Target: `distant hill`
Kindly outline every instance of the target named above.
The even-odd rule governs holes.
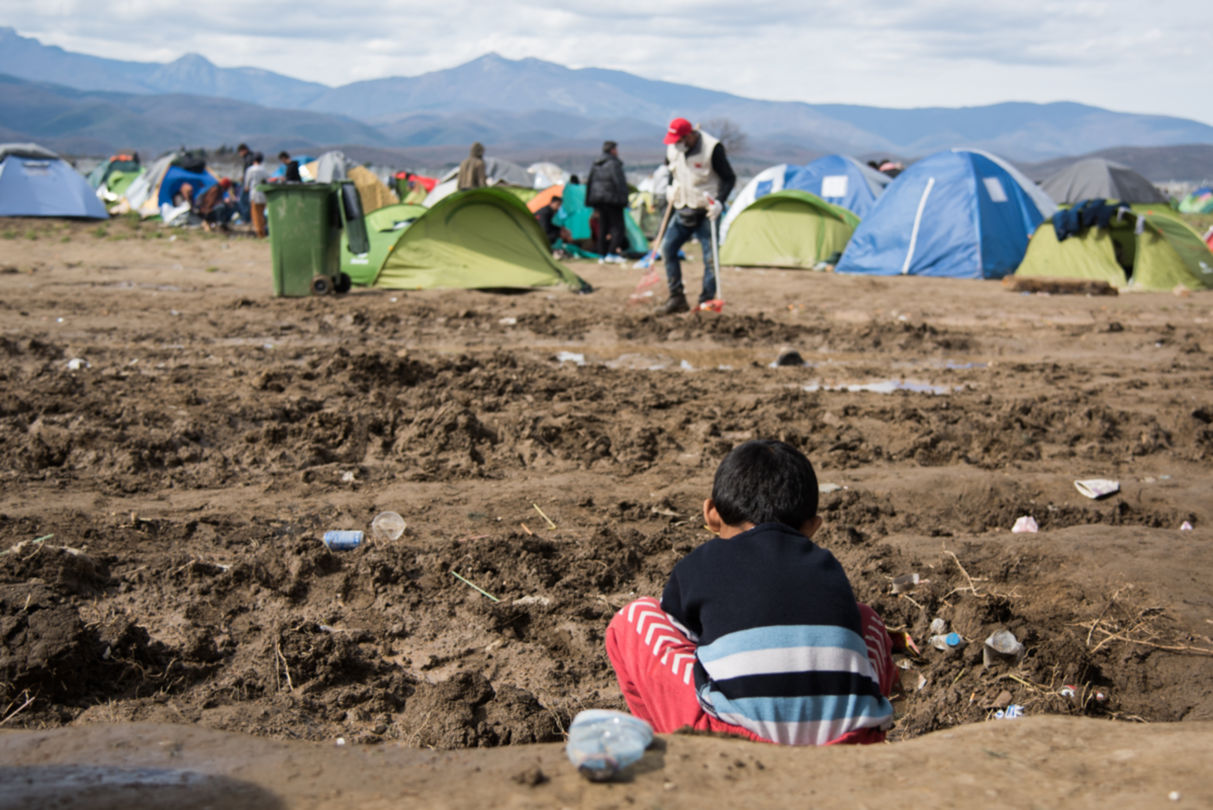
[[[1082,158],[1099,157],[1126,165],[1156,183],[1180,180],[1199,182],[1213,182],[1213,145],[1197,144],[1163,147],[1116,147],[1078,156],[1059,158],[1033,164],[1020,164],[1020,168],[1030,177],[1037,180],[1043,180]]]
[[[83,90],[111,91],[135,94],[185,94],[221,97],[276,108],[300,108],[330,89],[325,85],[299,80],[257,68],[218,68],[201,55],[187,54],[170,63],[113,60],[70,52],[56,46],[45,46],[33,38],[21,37],[12,27],[0,27],[0,73],[28,80],[56,84]]]
[[[130,144],[147,137],[150,143],[257,140],[270,148],[340,143],[413,150],[444,161],[461,158],[471,140],[481,140],[502,157],[548,159],[557,154],[594,156],[603,139],[616,139],[630,164],[656,163],[662,154],[660,137],[669,119],[677,114],[698,122],[732,121],[746,136],[747,150],[734,158],[754,166],[786,161],[800,162],[828,152],[913,159],[954,146],[980,147],[1024,164],[1121,147],[1149,148],[1213,143],[1213,126],[1182,118],[1117,112],[1070,102],[1047,104],[1012,102],[977,107],[894,109],[834,104],[765,101],[598,68],[573,69],[534,58],[511,60],[491,53],[459,66],[410,77],[391,77],[330,87],[252,68],[219,68],[195,53],[166,64],[102,59],[44,45],[9,28],[0,28],[0,72],[44,86],[62,85],[41,99],[12,100],[3,118],[7,130],[76,142]]]
[[[362,143],[372,146],[388,146],[385,136],[369,125],[336,116],[297,110],[279,110],[221,98],[186,95],[148,95],[77,90],[0,75],[0,120],[16,124],[9,139],[36,141],[54,150],[70,154],[100,154],[128,148],[155,153],[183,145],[204,147],[241,142],[272,144],[274,149],[302,149],[330,143]]]

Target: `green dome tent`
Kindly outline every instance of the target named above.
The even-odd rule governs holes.
[[[468,289],[531,288],[563,283],[576,291],[589,291],[589,285],[577,275],[552,258],[546,238],[534,217],[524,204],[510,192],[492,188],[479,188],[456,193],[442,199],[403,230],[388,254],[374,282],[374,286],[395,289],[463,288]]]
[[[821,262],[842,252],[860,219],[849,210],[829,203],[814,194],[799,190],[781,190],[756,199],[733,220],[720,253],[720,260],[723,264],[742,266],[761,266],[811,269]]]
[[[349,275],[352,283],[364,286],[373,284],[385,258],[398,240],[401,231],[427,211],[424,206],[416,204],[397,203],[377,209],[364,216],[368,249],[366,253],[354,253],[349,247],[349,229],[342,228],[341,261],[342,271]]]
[[[1016,277],[1102,279],[1118,289],[1143,290],[1171,290],[1179,286],[1194,290],[1213,289],[1213,254],[1194,230],[1173,216],[1159,213],[1136,213],[1112,220],[1107,228],[1090,227],[1059,242],[1052,220],[1043,221],[1031,238],[1023,261],[1015,272]]]

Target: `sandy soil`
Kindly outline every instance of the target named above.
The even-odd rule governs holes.
[[[330,299],[272,299],[267,243],[115,221],[106,225],[0,220],[0,442],[0,729],[0,762],[25,769],[27,793],[0,793],[9,804],[92,779],[64,774],[67,764],[165,768],[155,739],[181,741],[172,771],[196,770],[200,807],[222,776],[289,807],[348,803],[323,788],[331,775],[364,802],[405,789],[435,805],[465,797],[517,806],[671,805],[734,789],[772,807],[804,794],[804,771],[852,804],[873,770],[885,789],[951,806],[967,797],[1010,804],[1151,805],[1178,789],[1186,801],[1213,801],[1196,774],[1213,737],[1213,532],[1213,333],[1213,295],[1088,297],[1013,294],[996,283],[725,269],[725,313],[658,317],[654,299],[628,304],[639,270],[575,263],[597,291],[581,297],[560,289],[520,294],[361,291]],[[673,562],[707,537],[697,513],[717,461],[738,440],[777,436],[805,448],[825,485],[821,541],[843,561],[858,595],[918,642],[922,653],[907,657],[894,744],[859,751],[795,752],[705,738],[667,737],[628,786],[583,786],[560,760],[558,740],[580,708],[623,706],[600,643],[609,616],[634,595],[657,594]],[[319,541],[325,529],[363,529],[385,508],[407,519],[404,537],[333,554]],[[982,640],[1005,627],[1026,644],[1023,660],[982,666]],[[929,647],[927,625],[939,616],[970,643],[956,654]],[[1078,494],[1074,480],[1116,478],[1121,492],[1096,502]],[[533,760],[550,781],[536,786],[503,778]],[[915,572],[926,582],[895,596],[892,577]],[[772,367],[782,348],[798,350],[806,365]],[[1019,515],[1034,516],[1039,534],[1010,533]],[[426,774],[373,775],[377,761]],[[1023,706],[1024,720],[993,719],[1007,703]],[[148,784],[93,774],[119,792]],[[191,745],[241,756],[190,758]],[[497,749],[436,755],[410,749]]]

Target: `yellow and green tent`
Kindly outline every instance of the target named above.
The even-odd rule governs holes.
[[[1192,228],[1174,216],[1159,212],[1138,212],[1111,219],[1107,228],[1091,226],[1060,241],[1052,221],[1044,220],[1031,237],[1024,259],[1015,272],[1016,277],[1093,279],[1105,281],[1118,289],[1135,290],[1172,290],[1179,286],[1192,290],[1213,289],[1213,253]]]
[[[720,262],[725,265],[800,268],[810,269],[842,252],[859,222],[859,218],[852,212],[840,206],[836,206],[809,192],[786,189],[760,197],[750,204],[732,220],[720,253]]]
[[[405,228],[391,246],[373,282],[376,287],[411,290],[446,288],[481,289],[520,289],[564,284],[575,291],[588,291],[591,286],[553,257],[545,236],[534,216],[517,196],[508,191],[490,187],[457,192],[441,199]]]

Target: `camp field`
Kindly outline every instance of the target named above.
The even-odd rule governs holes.
[[[745,796],[747,806],[844,805],[1128,807],[1213,804],[1206,757],[1213,740],[1213,500],[1213,292],[1029,296],[994,282],[725,268],[722,314],[657,316],[663,293],[629,302],[641,270],[572,262],[594,293],[357,290],[343,297],[273,299],[268,243],[118,220],[102,223],[0,220],[2,334],[0,550],[0,806],[118,806],[149,798],[183,807],[396,807],[405,796],[420,806],[701,806],[721,796]],[[808,451],[823,484],[821,542],[841,559],[859,597],[916,640],[922,654],[907,657],[892,744],[865,749],[791,750],[684,734],[663,738],[624,784],[584,783],[562,757],[560,735],[581,708],[623,708],[601,645],[611,614],[636,595],[658,594],[673,563],[707,537],[699,512],[717,460],[735,443],[754,436],[785,438]],[[326,529],[362,529],[387,508],[407,519],[402,538],[329,553],[320,541]],[[1027,647],[1020,662],[982,666],[982,640],[1006,627]],[[927,626],[938,616],[969,642],[958,654],[932,649]],[[1082,496],[1075,479],[1114,478],[1121,490],[1100,501]],[[893,577],[920,574],[912,592],[892,594]],[[1017,517],[1031,515],[1041,531],[1012,534]],[[772,365],[790,347],[806,364]],[[687,288],[697,290],[701,265],[690,261]]]

